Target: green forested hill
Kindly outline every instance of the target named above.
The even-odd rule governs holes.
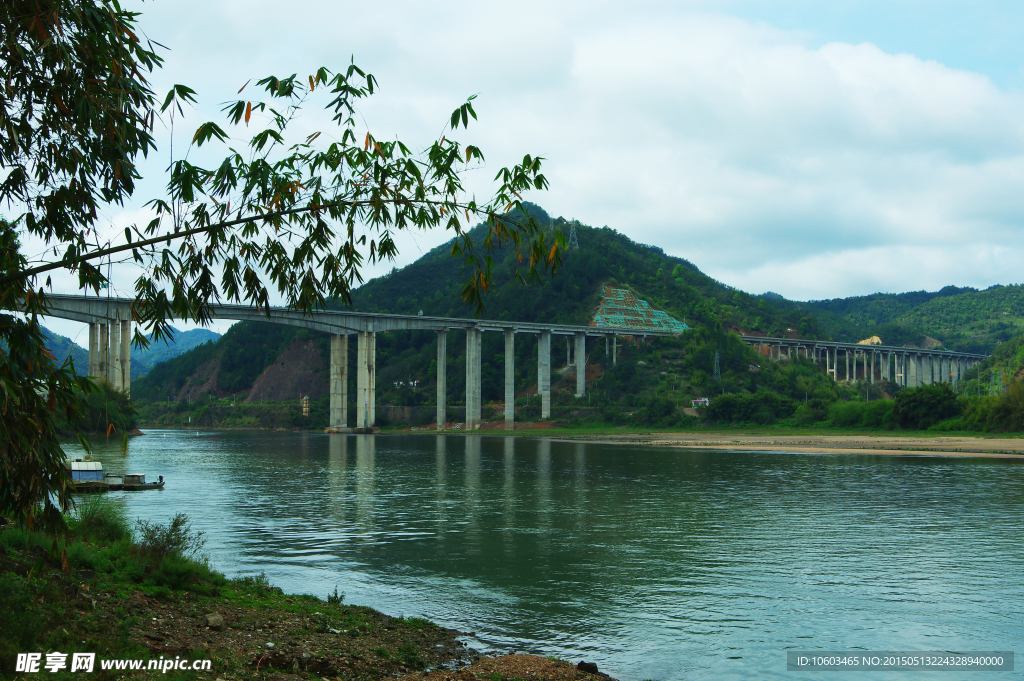
[[[528,286],[513,280],[518,254],[510,247],[494,253],[494,286],[485,296],[483,318],[587,325],[595,310],[604,284],[623,288],[694,327],[681,337],[634,345],[625,342],[618,366],[612,367],[605,356],[603,343],[591,341],[587,361],[600,368],[586,397],[588,409],[607,409],[606,422],[630,418],[645,423],[656,423],[693,398],[725,394],[740,395],[716,411],[714,419],[766,422],[787,417],[808,423],[832,418],[832,405],[859,395],[883,396],[880,389],[836,385],[805,359],[781,364],[763,358],[728,333],[733,330],[756,334],[852,341],[878,334],[890,345],[919,344],[927,334],[954,346],[988,349],[1019,314],[1022,287],[997,287],[984,291],[951,287],[932,293],[885,294],[807,303],[789,301],[772,294],[753,296],[710,278],[685,259],[668,256],[658,247],[638,244],[612,229],[576,225],[579,247],[564,251],[562,270]],[[271,324],[237,323],[223,337],[160,365],[133,386],[133,396],[154,401],[181,396],[185,385],[194,406],[197,386],[216,395],[256,396],[254,384],[261,375],[288,375],[298,341],[309,355],[321,355],[313,370],[322,386],[326,380],[327,336]],[[466,273],[461,261],[451,257],[451,242],[434,249],[412,264],[365,283],[354,292],[352,307],[358,311],[472,318],[475,310],[459,299]],[[377,334],[377,405],[433,405],[436,374],[436,335],[432,332],[396,332]],[[484,401],[502,401],[504,348],[500,334],[484,334],[482,384]],[[529,396],[536,394],[536,338],[525,333],[516,339],[516,391],[529,415]],[[448,340],[448,399],[457,404],[464,394],[464,343],[457,332]],[[577,409],[567,377],[558,388],[563,366],[561,340],[552,348],[556,404],[563,410]],[[567,235],[572,225],[561,219],[551,220],[539,207],[527,206],[539,222]],[[354,393],[355,348],[350,346],[350,395]],[[721,381],[712,379],[716,351],[721,365]],[[485,234],[480,226],[470,232],[478,242]],[[191,408],[182,400],[175,413]]]
[[[156,365],[178,356],[198,346],[218,339],[221,335],[206,329],[193,329],[186,331],[180,331],[172,326],[173,340],[166,342],[162,341],[152,342],[148,348],[142,350],[132,347],[132,364],[131,368],[132,380],[144,376]],[[147,336],[151,341],[153,337]]]
[[[74,363],[76,370],[83,373],[87,371],[88,367],[88,351],[75,343],[71,339],[51,331],[44,327],[43,332],[46,339],[46,347],[55,357],[60,362],[70,356]]]
[[[746,331],[777,335],[820,336],[816,318],[798,306],[781,306],[769,299],[750,295],[713,280],[684,259],[668,256],[659,248],[636,243],[611,229],[577,225],[579,248],[565,251],[560,272],[528,286],[515,282],[513,276],[518,254],[510,247],[493,254],[496,286],[485,296],[484,318],[586,325],[594,313],[604,284],[627,287],[656,307],[692,325],[716,329],[741,328]],[[239,323],[216,343],[206,344],[154,368],[150,375],[133,383],[133,397],[162,400],[178,393],[196,369],[219,357],[218,392],[239,394],[250,390],[255,380],[299,335],[297,330],[271,324]],[[437,248],[409,266],[370,281],[353,293],[353,308],[359,311],[462,317],[474,317],[474,310],[459,299],[465,274],[461,262],[450,255],[450,243]],[[436,346],[434,333],[380,334],[376,343],[380,404],[431,403],[436,367]],[[495,334],[484,335],[484,356],[483,379],[485,399],[499,399],[502,393],[501,339]],[[526,335],[517,344],[517,385],[526,390],[536,379],[536,340]],[[388,396],[388,386],[414,379],[429,387],[414,394],[398,393]],[[541,209],[530,206],[538,220],[566,233],[570,226],[562,219],[551,220]],[[738,350],[723,358],[723,366],[746,370],[746,355]],[[464,375],[450,368],[449,390],[456,396],[463,390]],[[700,377],[711,373],[714,350],[701,353]],[[450,345],[450,367],[461,365],[461,344],[454,339]],[[471,232],[477,238],[483,238],[483,227]],[[321,354],[326,355],[326,342],[320,337]]]
[[[661,248],[640,244],[607,227],[595,228],[576,224],[579,248],[566,250],[559,274],[527,287],[513,281],[512,273],[517,262],[516,253],[510,247],[494,254],[496,288],[485,297],[483,318],[580,324],[588,324],[597,305],[602,284],[626,285],[650,303],[689,323],[719,323],[769,335],[784,335],[789,328],[809,338],[818,335],[817,318],[798,304],[780,305],[771,299],[751,295],[713,280],[684,259],[666,255]],[[460,262],[450,256],[450,243],[437,248],[409,266],[368,282],[354,292],[353,308],[358,311],[464,317],[473,316],[474,310],[459,300],[460,287],[465,275]],[[571,226],[561,218],[552,221],[541,208],[529,206],[539,220],[567,234]],[[470,233],[480,239],[485,233],[480,226]]]
[[[905,328],[919,328],[929,335],[943,340],[947,348],[965,351],[992,352],[998,344],[1006,341],[1024,330],[1024,286],[1020,285],[992,286],[984,291],[969,291],[954,295],[935,298],[906,312],[897,319],[895,323]]]
[[[936,292],[922,291],[898,294],[879,294],[804,303],[808,308],[826,313],[821,318],[821,327],[841,340],[857,340],[852,337],[846,338],[849,332],[833,326],[833,320],[838,320],[856,329],[881,337],[887,345],[918,344],[923,334],[939,340],[950,350],[990,353],[998,344],[1007,340],[1024,328],[1024,285],[994,286],[982,291],[967,287],[948,286]]]

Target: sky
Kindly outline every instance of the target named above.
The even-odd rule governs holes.
[[[796,1],[788,2],[394,2],[352,3],[318,0],[287,4],[268,0],[126,0],[124,5],[142,12],[138,25],[147,37],[167,46],[165,67],[151,78],[158,94],[181,82],[199,91],[199,106],[176,124],[177,156],[198,122],[223,119],[219,109],[247,80],[269,75],[308,74],[321,65],[339,71],[352,60],[376,76],[381,90],[359,107],[359,120],[379,138],[397,138],[425,146],[441,134],[449,113],[472,94],[479,119],[457,137],[481,147],[488,161],[467,180],[478,199],[491,195],[493,173],[529,154],[542,156],[551,189],[526,196],[552,214],[615,230],[688,260],[717,280],[753,293],[771,291],[800,300],[964,286],[1021,283],[1024,263],[1024,103],[1024,4],[1006,2]],[[144,164],[137,203],[105,214],[114,231],[145,217],[144,200],[163,195],[171,136],[166,126],[157,129],[160,152]],[[453,235],[441,231],[402,236],[398,261],[367,270],[368,277],[409,263]],[[116,265],[114,292],[130,296],[137,268]],[[84,343],[81,324],[47,319],[49,327]],[[329,129],[327,118],[311,110],[299,124],[310,130]],[[74,292],[72,279],[55,277],[55,291]]]

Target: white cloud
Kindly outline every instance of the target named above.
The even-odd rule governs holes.
[[[1000,90],[987,77],[905,54],[890,54],[869,43],[809,45],[807,36],[724,15],[686,12],[661,3],[626,7],[586,3],[367,3],[357,6],[316,0],[284,13],[279,2],[180,1],[140,5],[147,35],[172,47],[165,70],[154,78],[159,92],[178,81],[199,88],[203,107],[187,120],[220,116],[218,109],[247,79],[347,64],[350,56],[377,76],[382,90],[359,113],[379,135],[427,143],[465,96],[476,93],[481,120],[458,137],[481,145],[489,166],[471,175],[470,186],[483,197],[496,169],[530,152],[545,156],[551,191],[530,197],[555,214],[613,227],[689,260],[719,280],[753,292],[772,290],[794,298],[820,298],[967,284],[978,286],[1019,281],[1024,252],[1020,246],[1024,181],[1024,100],[1019,93]],[[401,266],[449,237],[438,233],[403,237]],[[146,166],[148,175],[158,175],[166,166],[166,136],[159,157]],[[325,125],[323,116],[308,112],[301,123],[310,129]],[[149,181],[144,186],[151,196],[164,182]]]

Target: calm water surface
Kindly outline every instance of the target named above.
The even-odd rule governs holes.
[[[786,672],[786,650],[1024,650],[1024,461],[688,451],[477,436],[332,436],[306,433],[153,431],[132,440],[126,455],[118,444],[96,446],[107,472],[142,472],[167,479],[165,491],[109,494],[126,499],[131,516],[164,522],[176,512],[186,512],[208,537],[207,552],[215,566],[229,575],[265,572],[284,591],[325,596],[337,586],[349,602],[369,605],[393,615],[422,616],[473,634],[470,642],[480,650],[530,652],[598,662],[600,669],[624,681],[693,679],[810,678],[806,672]],[[921,672],[873,674],[846,672],[841,678],[921,678]],[[963,673],[926,672],[928,679],[963,678]],[[1019,673],[984,672],[985,679],[1018,678]]]

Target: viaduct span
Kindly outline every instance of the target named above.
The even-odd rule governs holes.
[[[508,321],[383,314],[346,311],[324,311],[307,314],[279,306],[264,310],[242,305],[212,305],[213,314],[221,319],[278,323],[331,334],[330,371],[330,427],[347,429],[349,335],[356,334],[356,429],[369,430],[375,426],[375,353],[377,332],[428,330],[437,333],[437,429],[445,428],[447,400],[446,376],[448,331],[464,331],[466,339],[466,430],[475,430],[481,423],[481,366],[482,334],[490,331],[505,334],[505,430],[514,428],[514,346],[516,333],[538,335],[538,392],[541,398],[541,418],[551,418],[551,336],[571,338],[572,360],[576,369],[576,396],[585,395],[586,338],[602,338],[616,363],[618,337],[671,336],[679,332],[662,329],[564,325]],[[863,379],[875,380],[877,358],[881,379],[912,387],[932,382],[957,382],[966,370],[982,359],[985,355],[920,349],[747,336],[739,337],[774,359],[802,355],[824,363],[826,372],[839,381],[839,353],[845,357],[844,380],[857,380],[858,357],[864,363]],[[89,376],[108,379],[117,390],[130,390],[131,299],[50,294],[48,315],[89,324]]]
[[[376,333],[398,331],[429,330],[437,333],[437,422],[439,430],[444,428],[447,402],[446,376],[448,331],[466,331],[466,430],[475,430],[481,423],[481,365],[482,335],[486,332],[503,332],[505,344],[505,429],[512,429],[514,421],[514,346],[516,333],[538,335],[538,392],[541,397],[541,418],[551,418],[551,336],[564,336],[571,340],[572,355],[576,364],[576,396],[585,395],[585,362],[587,337],[603,338],[615,362],[617,358],[618,337],[670,336],[676,333],[662,329],[620,328],[368,313],[345,311],[324,311],[307,314],[286,308],[274,307],[264,310],[242,305],[212,305],[213,314],[220,319],[269,322],[326,332],[331,335],[330,370],[330,428],[347,428],[349,335],[356,334],[356,429],[372,429],[375,424],[375,359]],[[131,299],[52,294],[48,296],[50,316],[89,323],[89,376],[105,378],[117,389],[128,392],[130,385]]]
[[[966,371],[987,357],[981,354],[954,352],[943,350],[832,342],[812,340],[740,336],[742,341],[756,347],[761,353],[779,361],[783,357],[803,356],[817,362],[823,362],[826,373],[837,381],[867,380],[874,384],[877,375],[879,380],[890,381],[904,387],[917,387],[925,384],[945,382],[956,385]]]

